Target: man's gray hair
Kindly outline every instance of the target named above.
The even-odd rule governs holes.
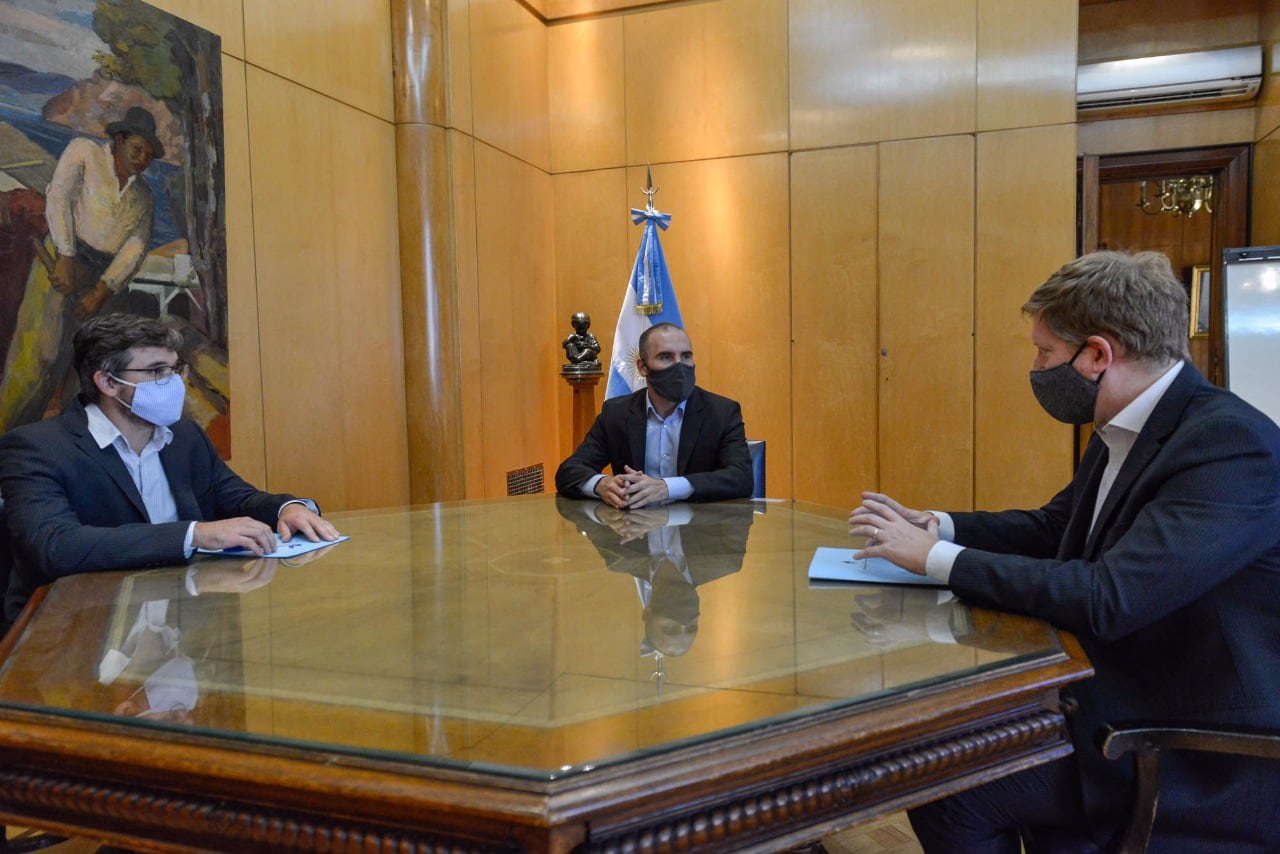
[[[1081,344],[1091,335],[1102,333],[1116,340],[1126,357],[1158,366],[1189,357],[1187,348],[1189,299],[1186,287],[1174,276],[1168,257],[1154,250],[1135,253],[1100,251],[1083,255],[1059,269],[1034,291],[1021,310],[1027,315],[1042,322],[1051,333],[1073,345]]]

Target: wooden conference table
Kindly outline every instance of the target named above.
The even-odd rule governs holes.
[[[655,513],[601,519],[595,503],[536,496],[334,515],[348,541],[291,561],[209,557],[181,567],[72,576],[42,590],[0,649],[0,819],[96,836],[144,850],[561,851],[777,850],[1068,753],[1058,690],[1091,672],[1073,640],[1034,620],[968,608],[938,589],[883,586],[812,587],[806,572],[817,546],[851,547],[843,512],[781,501],[677,506]]]

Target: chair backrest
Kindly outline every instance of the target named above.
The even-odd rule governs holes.
[[[765,462],[766,440],[746,440],[751,458],[754,480],[752,498],[757,499],[766,497],[766,483]]]

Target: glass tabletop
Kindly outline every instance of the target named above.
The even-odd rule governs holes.
[[[595,502],[531,496],[332,515],[347,541],[292,559],[198,558],[188,566],[71,576],[53,584],[0,670],[0,706],[139,727],[191,731],[202,735],[543,780],[566,776],[689,744],[784,723],[818,710],[867,704],[1062,651],[1055,631],[1043,624],[968,608],[940,588],[810,583],[807,570],[817,547],[852,548],[843,511],[774,500],[676,505],[650,511],[617,512]]]

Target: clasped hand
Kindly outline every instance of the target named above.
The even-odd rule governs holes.
[[[938,518],[928,511],[908,509],[887,495],[871,492],[863,492],[861,505],[850,512],[849,521],[849,535],[868,538],[862,549],[854,553],[853,558],[882,557],[905,569],[920,575],[925,575],[925,565],[930,549],[938,540]]]
[[[597,495],[609,505],[621,509],[637,509],[665,501],[669,495],[668,487],[664,480],[651,477],[628,466],[624,466],[624,473],[603,477],[597,484],[595,490]]]
[[[638,509],[633,511],[625,511],[610,506],[600,508],[597,517],[612,528],[619,536],[622,544],[644,537],[651,531],[666,526],[669,521],[669,510],[663,507]]]

